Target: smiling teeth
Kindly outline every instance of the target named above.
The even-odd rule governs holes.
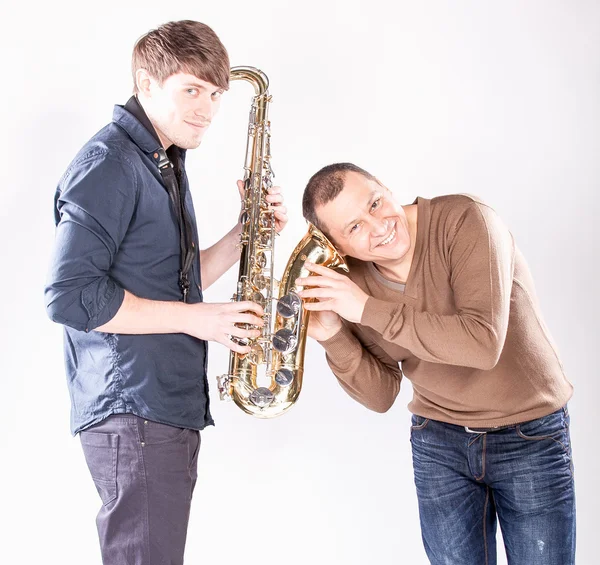
[[[391,241],[394,237],[396,233],[396,230],[394,229],[388,238],[387,238],[378,245],[382,246],[380,245],[386,245],[391,242]]]

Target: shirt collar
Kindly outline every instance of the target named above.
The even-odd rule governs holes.
[[[129,136],[144,152],[149,153],[157,150],[161,145],[155,130],[135,96],[132,96],[125,106],[115,105],[113,113],[113,122],[125,130]]]
[[[115,105],[113,113],[113,122],[123,128],[134,142],[137,145],[146,153],[153,153],[162,146],[157,133],[146,113],[137,98],[134,94],[124,106],[119,105]],[[185,150],[175,146],[171,146],[166,154],[173,154],[176,150],[183,162],[185,159]]]

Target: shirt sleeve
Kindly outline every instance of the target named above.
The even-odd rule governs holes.
[[[319,343],[326,349],[327,362],[344,390],[355,400],[371,410],[378,412],[386,412],[393,404],[399,392],[402,376],[398,363],[385,353],[383,349],[374,343],[361,341],[352,332],[345,322],[342,328],[336,335],[325,341]]]
[[[135,208],[137,185],[133,167],[123,158],[116,158],[104,152],[83,159],[72,166],[59,185],[55,198],[56,235],[45,295],[47,313],[52,320],[78,330],[89,331],[108,322],[117,312],[124,298],[124,291],[110,275],[111,267],[125,236]]]
[[[404,303],[391,303],[370,297],[365,306],[361,323],[374,329],[385,339],[409,350],[418,358],[427,361],[489,370],[495,366],[502,351],[508,326],[514,263],[514,244],[511,234],[492,209],[479,203],[471,203],[458,221],[454,234],[449,234],[447,247],[445,253],[448,258],[451,285],[454,298],[455,314],[443,315],[418,310]]]

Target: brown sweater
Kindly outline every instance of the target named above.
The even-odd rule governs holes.
[[[486,427],[514,424],[544,416],[563,406],[572,395],[572,386],[564,374],[557,352],[542,320],[530,272],[509,231],[491,208],[466,195],[450,195],[431,199],[418,198],[417,234],[412,265],[405,287],[388,281],[371,264],[349,258],[350,278],[369,295],[360,324],[345,322],[341,331],[323,343],[328,362],[346,393],[370,409],[383,413],[391,407],[399,391],[402,373],[413,383],[413,397],[408,409],[417,415],[459,425]]]

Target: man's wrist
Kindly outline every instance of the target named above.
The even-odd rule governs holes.
[[[338,327],[334,328],[329,334],[326,339],[328,340],[334,337],[341,331],[343,326],[341,322]]]
[[[169,304],[170,314],[170,324],[174,333],[178,333],[189,334],[192,323],[192,319],[191,316],[197,316],[198,312],[194,309],[189,308],[192,305],[181,302],[173,302]]]
[[[360,323],[364,314],[365,307],[369,297],[365,292],[363,298],[362,296],[361,304],[357,321],[357,323]]]
[[[329,340],[335,336],[342,330],[343,326],[341,319],[340,319],[338,324],[334,325],[327,329],[327,331],[325,335],[322,339],[318,339],[319,342],[325,342]]]
[[[233,238],[233,242],[236,246],[240,243],[240,239],[242,234],[243,228],[242,224],[238,222],[238,223],[234,225],[232,229],[230,230],[229,235]]]

